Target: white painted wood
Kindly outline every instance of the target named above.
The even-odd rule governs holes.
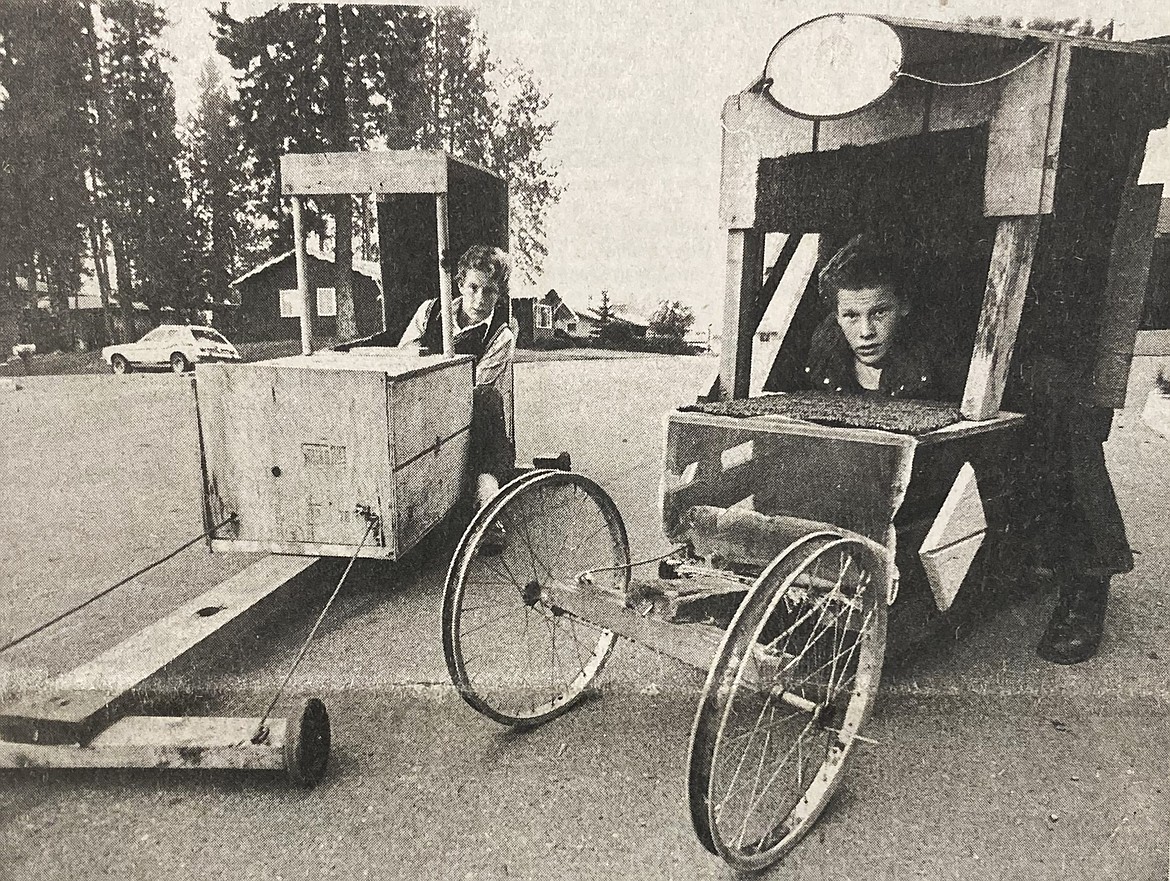
[[[918,551],[939,610],[949,608],[966,577],[972,562],[982,544],[987,531],[987,523],[984,508],[973,466],[968,461],[962,467]]]
[[[299,323],[301,336],[302,354],[309,355],[313,353],[313,345],[315,310],[313,291],[308,272],[308,260],[303,213],[303,200],[299,195],[292,198],[292,210],[298,294],[300,305]]]

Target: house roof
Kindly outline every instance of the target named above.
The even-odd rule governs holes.
[[[628,311],[623,306],[615,305],[612,306],[609,320],[630,325],[641,328],[648,328],[649,322],[637,315]],[[589,308],[581,313],[582,317],[595,322],[600,322],[600,316],[596,308]]]
[[[295,251],[290,250],[276,256],[254,268],[230,283],[230,287],[235,287],[249,279],[295,256]],[[381,292],[381,270],[378,262],[355,259],[353,261],[353,271],[370,279],[376,284]],[[334,263],[334,255],[330,252],[313,245],[307,245],[306,252],[310,257],[326,263]]]

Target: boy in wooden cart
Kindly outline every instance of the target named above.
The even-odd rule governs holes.
[[[1033,314],[1021,337],[1028,356],[1019,359],[1010,393],[1012,408],[1028,413],[1031,429],[1022,463],[1032,490],[1021,499],[1021,520],[1033,543],[1038,569],[1050,571],[1058,587],[1058,601],[1036,651],[1052,663],[1076,664],[1094,657],[1101,639],[1111,576],[1132,570],[1133,557],[1104,457],[1103,445],[1110,432],[1112,411],[1080,402],[1077,364],[1052,352],[1079,353],[1050,315]],[[870,233],[855,236],[830,259],[818,277],[820,291],[832,310],[812,338],[804,377],[809,389],[923,399],[948,399],[954,392],[954,376],[948,381],[925,347],[906,338],[906,319],[911,310],[897,258]]]
[[[455,354],[475,356],[476,362],[471,435],[471,467],[476,475],[476,503],[479,508],[496,493],[515,467],[513,450],[508,436],[505,414],[505,398],[511,394],[510,381],[517,335],[511,323],[508,287],[510,268],[507,254],[499,248],[477,244],[468,248],[458,262],[455,279],[458,295],[453,301]],[[442,325],[439,298],[421,304],[398,342],[401,347],[416,346],[431,352],[443,351]]]
[[[458,261],[455,278],[458,296],[453,299],[454,347],[456,354],[475,357],[475,377],[471,432],[470,468],[476,476],[476,506],[481,508],[515,469],[514,453],[507,430],[505,401],[511,396],[511,370],[517,336],[511,322],[508,289],[510,266],[507,254],[497,247],[478,244],[468,248]],[[420,304],[397,345],[435,353],[443,352],[441,305],[439,298],[431,298]],[[393,340],[383,333],[337,346],[340,351],[363,345],[394,345]]]

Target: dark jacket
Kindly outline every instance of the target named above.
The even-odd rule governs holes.
[[[878,391],[863,390],[856,377],[853,353],[833,314],[829,314],[813,334],[804,370],[805,386],[812,390],[835,392],[880,394],[901,398],[932,400],[948,399],[947,389],[941,372],[923,348],[914,344],[899,343],[892,349],[882,366]]]

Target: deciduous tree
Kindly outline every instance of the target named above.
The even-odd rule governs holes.
[[[677,340],[684,340],[693,325],[695,317],[691,308],[676,300],[662,300],[649,321],[648,330],[650,334]]]

